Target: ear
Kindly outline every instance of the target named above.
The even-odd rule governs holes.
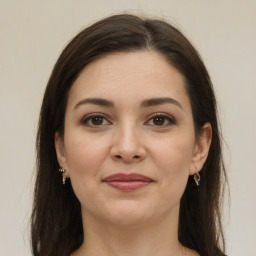
[[[199,172],[202,168],[207,158],[211,143],[212,139],[212,128],[210,123],[206,123],[202,128],[202,129],[198,137],[197,138],[194,149],[192,161],[190,171],[190,175],[194,175],[196,171]]]
[[[68,177],[68,167],[66,153],[65,148],[64,141],[63,137],[58,133],[60,132],[56,132],[55,135],[55,148],[58,162],[61,168],[66,170],[66,174],[65,172],[66,177]]]

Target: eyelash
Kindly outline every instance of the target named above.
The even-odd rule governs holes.
[[[162,127],[166,127],[169,126],[174,125],[176,124],[176,120],[172,117],[169,115],[162,113],[155,113],[146,123],[146,124],[150,123],[148,122],[152,120],[155,118],[163,118],[165,123],[167,120],[168,124],[162,125],[160,125],[152,124],[152,126]]]
[[[86,116],[82,119],[80,123],[85,126],[92,127],[100,127],[104,125],[109,125],[113,124],[109,121],[107,119],[104,114],[98,113],[93,113]],[[155,113],[154,115],[150,117],[150,119],[144,123],[151,126],[162,127],[166,127],[177,124],[176,123],[176,120],[172,117],[166,114],[160,113]],[[164,124],[167,120],[168,124],[163,125],[149,124],[151,123],[149,122],[154,120],[154,118],[163,118],[164,120]],[[107,120],[107,124],[102,124],[96,125],[91,123],[90,125],[89,122],[92,122],[92,119],[97,117],[102,118],[103,122],[106,122]]]
[[[81,124],[89,127],[96,127],[101,126],[106,124],[97,125],[91,124],[87,124],[91,121],[93,120],[91,119],[98,117],[103,119],[103,122],[108,119],[102,114],[100,113],[93,113],[91,114],[90,114],[86,116],[81,120]],[[108,125],[112,123],[108,121],[106,122],[108,122],[107,126]]]

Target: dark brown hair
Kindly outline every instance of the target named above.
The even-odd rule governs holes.
[[[63,187],[55,150],[54,137],[56,132],[64,133],[64,121],[66,104],[70,88],[82,70],[87,64],[104,55],[115,52],[127,52],[145,50],[153,50],[164,56],[168,62],[179,70],[186,80],[186,88],[191,104],[196,134],[199,134],[202,127],[208,121],[212,127],[212,142],[207,160],[201,172],[200,192],[196,192],[193,177],[189,177],[188,183],[180,203],[179,234],[179,240],[183,245],[196,251],[202,256],[219,256],[224,255],[224,239],[221,221],[220,207],[222,196],[222,189],[226,176],[222,158],[220,135],[217,117],[216,102],[210,78],[206,69],[198,53],[181,32],[171,25],[164,21],[155,19],[145,19],[132,15],[123,14],[111,16],[100,21],[83,30],[64,49],[56,63],[49,80],[44,97],[41,110],[37,138],[37,168],[33,209],[31,221],[31,239],[33,256],[68,256],[83,243],[83,231],[80,204],[74,193],[70,181]]]

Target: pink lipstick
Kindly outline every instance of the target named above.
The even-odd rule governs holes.
[[[126,192],[133,191],[140,189],[148,185],[154,181],[150,178],[146,176],[139,174],[133,173],[129,174],[117,173],[118,174],[111,175],[103,179],[103,183],[104,182],[110,186],[118,190]]]

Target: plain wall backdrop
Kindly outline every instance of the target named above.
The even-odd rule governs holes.
[[[228,255],[235,256],[255,256],[256,229],[256,99],[256,1],[238,0],[181,0],[177,1],[167,0],[92,0],[80,0],[72,1],[62,0],[26,1],[0,0],[0,256],[31,256],[29,245],[29,219],[31,208],[35,160],[35,140],[39,111],[45,87],[51,71],[56,60],[62,49],[73,36],[83,28],[97,20],[112,14],[127,12],[165,18],[180,28],[194,44],[201,54],[212,78],[218,99],[220,116],[225,141],[224,150],[230,185],[231,208],[226,201],[224,206],[225,210],[224,225],[227,239]]]

